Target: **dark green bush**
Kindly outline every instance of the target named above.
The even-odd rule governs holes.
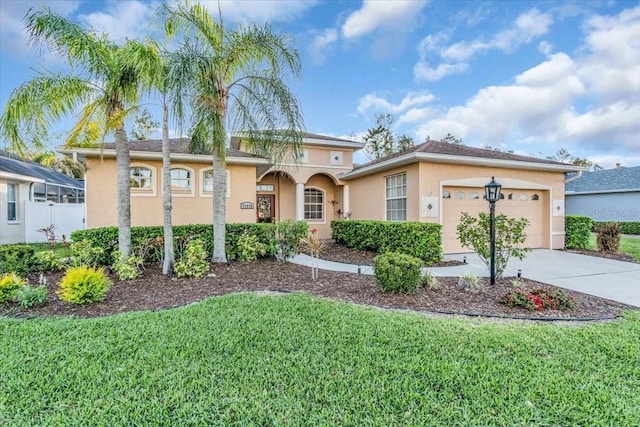
[[[586,216],[568,215],[565,218],[565,247],[572,249],[582,249],[587,248],[592,227],[592,219]]]
[[[441,225],[432,223],[372,221],[364,220],[353,220],[345,221],[331,221],[332,237],[336,242],[358,250],[365,250],[377,252],[381,254],[389,252],[397,252],[412,256],[424,261],[428,266],[442,260]]]
[[[608,253],[618,253],[620,244],[620,223],[614,222],[598,224],[595,229],[597,236],[597,245],[598,251]]]
[[[640,222],[619,222],[621,234],[640,235]],[[593,229],[595,232],[595,229],[598,225],[607,224],[603,222],[593,222]]]
[[[422,283],[422,276],[421,272],[422,262],[420,259],[402,253],[392,252],[388,252],[374,258],[374,272],[378,286],[384,292],[401,292],[405,293],[414,292]]]
[[[229,260],[238,259],[241,250],[238,245],[238,239],[242,236],[247,234],[256,236],[259,242],[267,246],[266,256],[272,256],[276,253],[275,225],[267,223],[235,223],[226,225],[226,249]],[[106,251],[100,258],[100,265],[110,265],[113,258],[112,252],[117,249],[118,239],[118,232],[117,227],[104,227],[95,229],[79,230],[71,233],[72,242],[89,241],[92,246],[102,248]],[[182,253],[182,246],[186,245],[187,240],[198,239],[204,242],[204,248],[210,256],[213,251],[213,227],[209,224],[191,224],[189,225],[178,225],[173,227],[176,254]],[[141,226],[132,228],[132,247],[147,245],[151,242],[163,237],[163,226]],[[154,251],[147,251],[150,257]]]
[[[0,246],[0,274],[13,272],[25,276],[31,272],[38,271],[39,265],[39,261],[35,256],[35,251],[33,247],[26,245],[7,245],[5,246]]]

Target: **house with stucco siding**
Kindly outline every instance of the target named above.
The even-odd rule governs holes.
[[[488,204],[483,200],[484,186],[494,177],[502,185],[503,199],[496,204],[496,212],[530,219],[527,245],[536,248],[564,248],[564,214],[565,174],[582,168],[554,161],[435,141],[429,141],[399,153],[361,165],[354,164],[354,153],[365,147],[362,142],[307,133],[303,137],[303,155],[299,161],[286,161],[276,166],[261,157],[245,152],[240,139],[233,138],[227,152],[227,222],[268,222],[287,219],[306,220],[324,239],[331,236],[331,221],[337,219],[369,219],[376,220],[434,222],[443,225],[443,249],[445,253],[466,251],[457,241],[455,228],[463,211],[472,214],[488,210]],[[188,153],[186,140],[172,140],[173,224],[210,223],[212,219],[211,156]],[[162,225],[161,140],[130,142],[132,225]],[[117,225],[116,203],[115,144],[106,144],[101,148],[59,149],[62,153],[75,156],[86,164],[87,227]]]

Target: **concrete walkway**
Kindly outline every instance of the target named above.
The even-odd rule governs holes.
[[[554,250],[535,249],[524,260],[510,259],[504,276],[516,276],[521,269],[522,277],[568,289],[593,295],[640,307],[640,264],[624,262]],[[451,276],[461,276],[468,273],[478,276],[489,277],[489,270],[475,253],[445,255],[445,260],[455,260],[462,261],[466,257],[466,264],[452,267],[434,267],[428,268],[434,276],[442,277]],[[323,260],[315,260],[308,255],[300,254],[291,259],[293,263],[310,266],[315,262],[319,269],[364,274],[373,274],[373,268],[369,266],[360,266]]]

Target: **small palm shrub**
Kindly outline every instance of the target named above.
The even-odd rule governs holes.
[[[506,293],[501,296],[499,302],[511,307],[520,307],[532,311],[539,311],[547,309],[552,310],[565,310],[575,307],[575,302],[573,297],[560,289],[535,289],[528,291],[521,289],[517,289]]]
[[[90,241],[86,240],[71,243],[71,251],[73,259],[73,266],[91,266],[96,267],[100,265],[105,250],[99,247],[92,246]]]
[[[208,255],[204,248],[204,244],[200,239],[195,239],[188,243],[181,258],[176,262],[174,270],[178,277],[183,277],[187,276],[196,277],[200,277],[209,271],[210,265],[207,259]]]
[[[376,256],[374,259],[374,272],[378,286],[384,292],[397,292],[406,293],[415,292],[422,283],[422,277],[421,273],[422,261],[412,256],[395,252],[391,252]]]
[[[598,251],[609,253],[619,253],[621,229],[620,223],[614,222],[610,222],[608,223],[603,223],[599,224],[594,228],[597,235],[597,243]]]
[[[63,264],[54,251],[42,251],[35,254],[39,266],[39,270],[47,272],[48,271],[54,272],[59,271],[63,268]]]
[[[80,266],[68,268],[59,285],[59,289],[56,292],[61,300],[75,304],[86,304],[103,300],[107,291],[113,283],[106,275],[103,268],[99,268]]]
[[[130,280],[138,278],[141,274],[140,269],[143,263],[142,259],[139,255],[132,254],[125,258],[119,250],[115,250],[113,253],[114,261],[112,267],[116,274],[120,280]]]
[[[479,291],[482,287],[482,283],[479,277],[474,275],[470,273],[466,273],[458,279],[458,286],[466,291],[475,292]]]
[[[34,287],[27,284],[27,285],[20,287],[16,292],[15,298],[20,306],[21,307],[26,309],[35,307],[43,305],[47,302],[48,298],[48,292],[46,287],[41,285],[41,286]]]
[[[18,289],[26,285],[26,281],[15,273],[7,273],[0,276],[0,303],[3,303],[14,300],[16,293]]]
[[[431,290],[438,290],[442,287],[437,277],[432,274],[430,270],[426,270],[422,275],[421,280],[422,285]]]

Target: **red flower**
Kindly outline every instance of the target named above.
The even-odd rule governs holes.
[[[312,230],[311,228],[311,233],[314,234],[318,231],[316,230],[318,229],[314,228]]]

